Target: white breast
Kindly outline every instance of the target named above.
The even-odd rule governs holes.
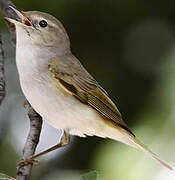
[[[95,110],[88,106],[83,104],[73,97],[65,92],[57,86],[50,76],[48,69],[48,61],[52,56],[51,52],[42,49],[30,43],[27,36],[20,45],[20,39],[17,39],[16,58],[16,62],[19,74],[20,82],[22,90],[26,98],[36,111],[46,120],[55,127],[59,129],[64,129],[68,131],[72,134],[83,136],[85,134],[90,135],[94,135],[98,129],[103,129],[105,123]]]

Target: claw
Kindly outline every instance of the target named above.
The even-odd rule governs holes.
[[[17,162],[17,169],[18,169],[30,164],[34,165],[38,165],[39,164],[39,160],[28,158],[25,159],[23,158],[21,159]]]

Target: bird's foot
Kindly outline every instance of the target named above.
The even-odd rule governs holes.
[[[17,169],[18,169],[30,164],[34,165],[38,165],[39,164],[39,160],[33,159],[31,158],[33,157],[28,157],[30,158],[24,158],[20,159],[17,163]]]

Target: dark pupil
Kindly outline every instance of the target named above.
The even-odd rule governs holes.
[[[47,27],[47,22],[45,20],[41,20],[39,23],[40,26],[44,28],[45,27]]]

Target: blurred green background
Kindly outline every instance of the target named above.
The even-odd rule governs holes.
[[[37,10],[47,12],[57,17],[64,25],[69,35],[73,52],[87,69],[99,82],[107,91],[123,115],[124,120],[140,140],[150,147],[150,148],[173,166],[175,162],[174,152],[175,146],[175,39],[175,1],[171,0],[164,1],[138,0],[68,0],[52,0],[48,1],[44,0],[13,0],[18,9],[26,11],[31,10]],[[78,177],[82,173],[92,170],[98,170],[100,180],[145,180],[149,179],[154,180],[171,180],[175,179],[175,175],[161,166],[151,158],[142,152],[121,143],[95,137],[82,138],[74,137],[69,146],[55,152],[45,155],[41,160],[40,166],[34,167],[32,180],[36,180],[40,179],[47,180],[70,180],[74,177]],[[5,70],[7,89],[7,95],[0,109],[0,172],[16,177],[16,161],[20,158],[27,134],[29,125],[29,122],[23,106],[24,97],[20,89],[17,72],[15,64],[15,48],[10,41],[10,36],[3,23],[4,28],[2,33],[5,52]],[[59,132],[45,123],[44,125],[38,151],[40,151],[51,146],[59,141]]]

